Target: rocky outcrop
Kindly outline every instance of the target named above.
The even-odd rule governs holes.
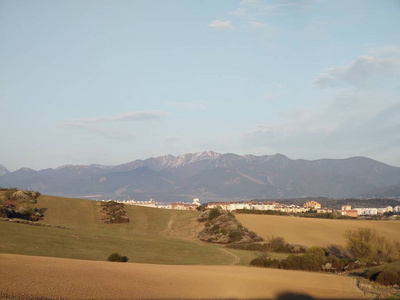
[[[242,225],[235,217],[232,213],[221,210],[215,209],[211,209],[203,212],[198,218],[198,222],[205,222],[205,228],[199,233],[198,238],[203,241],[213,243],[225,244],[238,243],[249,243],[262,241],[263,239],[253,232],[242,226]]]
[[[40,209],[35,206],[37,199],[41,193],[32,191],[14,189],[8,189],[0,188],[0,217],[13,219],[14,218],[23,219],[33,221],[38,221],[42,219],[44,215],[45,209]]]

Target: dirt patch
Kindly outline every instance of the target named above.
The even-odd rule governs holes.
[[[0,290],[5,295],[14,295],[18,298],[67,299],[175,299],[179,298],[194,299],[204,298],[223,299],[258,299],[273,299],[285,293],[295,295],[307,295],[318,298],[347,299],[358,299],[363,297],[363,293],[356,287],[352,278],[327,274],[233,266],[183,266],[101,262],[53,258],[0,254],[0,286]]]

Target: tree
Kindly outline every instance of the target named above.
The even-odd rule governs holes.
[[[397,242],[392,242],[388,240],[384,237],[376,233],[376,231],[369,228],[359,228],[355,230],[347,230],[345,233],[346,244],[347,248],[351,254],[355,259],[365,259],[379,263],[386,262],[399,258],[400,251],[399,251],[398,247],[400,244]]]

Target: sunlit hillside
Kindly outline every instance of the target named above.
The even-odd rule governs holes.
[[[341,299],[362,298],[363,294],[357,287],[353,278],[328,274],[236,266],[193,266],[130,264],[51,258],[21,256],[0,254],[0,268],[10,270],[6,272],[0,272],[0,300],[4,294],[7,299],[20,299],[21,294],[27,299],[176,299],[291,299],[312,299],[316,297],[322,299]]]
[[[200,225],[197,221],[198,212],[192,211],[178,211],[132,206],[125,206],[130,222],[123,224],[106,224],[102,223],[98,212],[99,206],[96,201],[46,196],[41,196],[38,200],[37,207],[46,208],[44,219],[39,223],[51,225],[53,227],[36,226],[6,222],[0,222],[0,252],[7,253],[95,260],[106,260],[111,253],[116,252],[128,257],[130,262],[154,263],[163,264],[230,264],[237,261],[239,255],[241,264],[247,264],[255,255],[250,252],[223,249],[221,246],[199,242],[196,237]]]
[[[327,246],[332,244],[345,245],[345,240],[343,235],[347,229],[366,228],[370,228],[375,229],[378,233],[391,240],[400,240],[400,221],[396,221],[382,220],[378,221],[374,220],[336,220],[308,218],[281,216],[244,214],[236,214],[236,218],[245,226],[254,231],[265,239],[267,239],[272,236],[282,236],[288,243],[301,244],[307,246]]]

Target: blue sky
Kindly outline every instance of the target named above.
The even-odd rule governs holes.
[[[70,164],[116,164],[168,154],[176,155],[211,150],[221,153],[251,154],[260,155],[281,153],[293,159],[345,158],[355,156],[366,156],[400,168],[400,0],[357,1],[288,0],[276,1],[165,1],[35,1],[1,0],[0,11],[0,163],[12,171],[22,167],[40,169]]]

